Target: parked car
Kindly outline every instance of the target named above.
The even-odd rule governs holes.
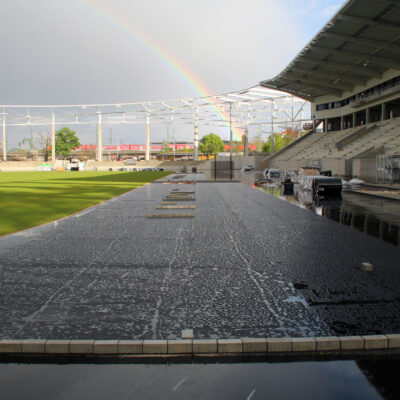
[[[247,172],[255,170],[253,169],[255,168],[251,165],[249,165],[241,169],[242,172]]]

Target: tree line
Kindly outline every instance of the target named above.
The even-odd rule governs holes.
[[[75,132],[67,127],[63,127],[56,132],[55,152],[57,156],[67,157],[71,155],[71,150],[80,146],[80,141]],[[297,136],[293,131],[288,131],[284,135],[276,134],[270,135],[267,141],[263,142],[259,142],[258,151],[269,153],[273,151],[275,152],[286,146],[295,140]],[[211,133],[202,137],[199,143],[199,152],[205,154],[216,154],[224,151],[224,143],[220,136],[213,133]],[[47,160],[51,154],[51,144],[50,135],[46,133],[45,137],[41,137],[40,140],[41,144],[45,146],[45,159]],[[162,152],[169,152],[170,150],[167,143],[163,141],[163,148]],[[233,141],[234,146],[239,145],[244,143],[238,141]],[[32,149],[33,139],[31,138],[29,142]],[[189,149],[185,149],[184,152],[193,152]]]

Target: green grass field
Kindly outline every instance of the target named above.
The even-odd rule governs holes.
[[[6,234],[45,223],[74,213],[118,195],[170,174],[166,171],[146,171],[142,172],[12,172],[0,173],[0,235]]]

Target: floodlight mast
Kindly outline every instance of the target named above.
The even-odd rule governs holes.
[[[102,116],[101,112],[98,111],[97,114],[97,161],[102,161]]]
[[[6,131],[6,124],[5,115],[5,111],[3,108],[3,112],[2,129],[2,135],[3,153],[3,161],[7,161],[7,150]]]
[[[198,161],[198,147],[199,143],[198,134],[198,121],[199,109],[197,106],[196,111],[195,117],[194,134],[194,160]]]
[[[51,133],[51,159],[54,163],[56,159],[55,156],[56,153],[55,148],[55,141],[56,143],[55,136],[55,118],[54,113],[52,110],[52,114]]]
[[[229,102],[230,116],[229,114],[230,120],[229,128],[230,130],[230,169],[232,172],[232,165],[233,147],[232,129],[232,102]]]
[[[146,114],[146,132],[145,155],[145,160],[148,161],[150,160],[150,119],[148,111]]]

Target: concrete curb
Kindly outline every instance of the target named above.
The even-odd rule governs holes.
[[[6,339],[0,340],[0,354],[17,355],[35,354],[68,355],[139,355],[144,356],[187,355],[234,355],[282,353],[289,354],[323,353],[336,354],[347,354],[381,350],[400,349],[400,334],[388,334],[386,335],[352,336],[330,337],[278,338],[209,339],[149,340],[61,340],[27,339],[16,340]]]

